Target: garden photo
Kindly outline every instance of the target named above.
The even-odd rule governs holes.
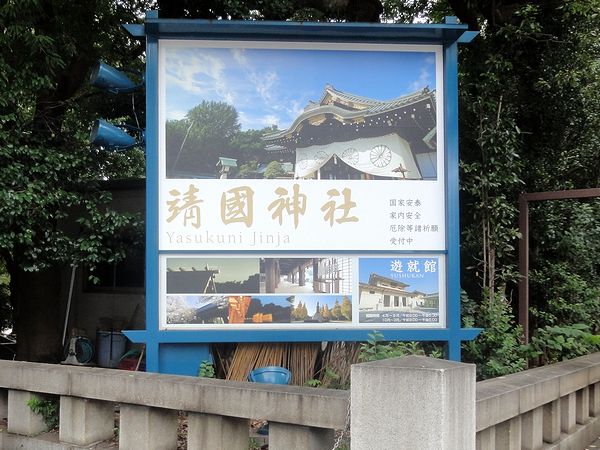
[[[335,323],[352,322],[352,303],[351,296],[347,295],[297,295],[294,300],[294,306],[291,314],[293,322],[302,323]]]

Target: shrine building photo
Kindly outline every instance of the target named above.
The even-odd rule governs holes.
[[[387,179],[410,180],[435,180],[437,176],[436,113],[435,92],[426,88],[389,100],[378,100],[343,92],[328,84],[318,102],[310,102],[288,128],[265,135],[266,151],[271,157],[279,156],[294,163],[294,177],[304,179],[359,179],[366,180]]]

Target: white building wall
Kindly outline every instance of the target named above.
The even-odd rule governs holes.
[[[360,309],[382,309],[383,305],[383,295],[377,293],[373,294],[369,293],[369,291],[362,291],[360,295],[359,304]]]
[[[360,309],[386,310],[397,310],[403,308],[414,308],[423,306],[424,300],[423,296],[413,296],[403,295],[400,293],[395,293],[392,291],[371,293],[367,290],[363,290],[360,295],[359,306]],[[384,306],[384,295],[389,295],[390,300],[389,307]],[[395,306],[395,297],[398,297],[398,306]]]

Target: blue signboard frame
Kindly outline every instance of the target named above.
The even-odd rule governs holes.
[[[159,306],[159,217],[158,94],[158,43],[160,39],[194,39],[252,41],[406,44],[439,45],[443,46],[444,118],[445,161],[446,251],[403,252],[413,254],[424,253],[445,255],[446,263],[447,302],[445,328],[421,328],[385,329],[385,340],[448,342],[448,359],[460,360],[462,341],[474,339],[482,330],[474,328],[461,328],[460,297],[458,131],[458,44],[470,42],[477,34],[468,30],[466,25],[457,24],[455,18],[447,18],[445,24],[413,24],[305,23],[257,21],[219,21],[159,19],[156,11],[148,11],[144,24],[125,25],[126,30],[134,37],[146,40],[146,159],[146,330],[129,330],[124,332],[132,342],[146,344],[146,370],[154,372],[195,375],[201,360],[209,359],[208,344],[215,342],[282,342],[365,341],[374,329],[295,329],[275,330],[271,329],[233,330],[165,330],[160,328]],[[182,255],[193,253],[184,251],[170,252]]]

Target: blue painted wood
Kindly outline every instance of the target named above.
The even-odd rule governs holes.
[[[149,330],[124,330],[123,333],[134,343],[144,343],[157,338],[161,343],[205,343],[228,342],[311,342],[334,341],[366,341],[374,329],[355,329],[346,329],[260,330],[256,329],[248,330],[239,329],[233,330],[162,330],[157,333]],[[475,328],[452,330],[447,328],[435,329],[384,329],[380,327],[375,330],[384,335],[384,340],[389,341],[401,340],[406,341],[447,341],[453,337],[457,337],[461,340],[473,340],[482,330]]]
[[[459,43],[464,44],[469,43],[480,33],[477,31],[467,31],[459,37],[457,41]]]
[[[457,43],[453,43],[444,47],[444,111],[445,133],[445,154],[446,162],[445,166],[446,198],[446,231],[447,253],[446,259],[447,279],[447,326],[451,332],[448,341],[448,359],[460,361],[461,357],[461,337],[460,333],[461,325],[460,276],[460,227],[459,204],[459,165],[458,142],[458,52]]]
[[[341,250],[323,251],[318,253],[319,256],[328,255],[349,255],[354,256],[360,253],[360,257],[381,256],[386,256],[393,258],[403,255],[430,255],[434,256],[447,254],[447,250],[399,250],[395,251],[385,250],[375,250],[363,251],[351,250],[347,251]],[[223,250],[211,250],[207,253],[200,250],[177,250],[176,252],[168,250],[159,250],[159,254],[171,255],[175,254],[181,256],[201,253],[213,255],[222,255],[231,254],[231,251]],[[280,257],[282,252],[267,250],[263,251],[249,250],[244,250],[243,255],[250,257]],[[302,255],[311,256],[315,255],[316,251],[296,250],[286,250],[285,253],[291,253],[302,256]]]
[[[147,34],[169,39],[188,39],[192,38],[253,40],[306,41],[392,43],[435,44],[443,44],[457,41],[469,28],[464,24],[394,24],[348,23],[289,22],[267,21],[224,21],[189,19],[160,19],[154,16],[150,17],[147,15],[143,32],[140,27],[128,26],[127,31],[134,37],[142,38]]]
[[[146,265],[145,282],[146,304],[146,328],[148,332],[148,341],[146,349],[146,370],[150,372],[159,372],[158,343],[159,309],[159,295],[158,238],[158,150],[158,129],[157,125],[158,121],[158,44],[156,37],[148,36],[146,44],[146,54],[147,60],[145,77],[146,81],[146,214]]]
[[[160,373],[191,376],[198,376],[200,364],[204,361],[213,361],[209,346],[203,343],[192,343],[188,342],[176,343],[167,343],[161,342],[158,348]]]
[[[145,26],[142,24],[123,24],[122,26],[131,36],[139,38],[145,37]]]
[[[144,25],[128,25],[124,28],[133,36],[147,39],[147,59],[146,76],[147,108],[146,146],[147,164],[146,233],[146,330],[130,330],[123,332],[133,342],[146,344],[148,371],[156,372],[195,375],[202,360],[210,359],[209,342],[272,342],[365,341],[375,329],[383,334],[385,340],[403,340],[448,342],[448,355],[450,359],[460,360],[460,341],[475,339],[481,329],[462,329],[460,325],[460,277],[458,199],[457,42],[468,42],[474,36],[466,27],[449,20],[444,24],[411,24],[407,25],[346,23],[342,24],[276,22],[259,21],[251,22],[158,19],[157,11],[149,11]],[[446,251],[381,251],[365,252],[323,251],[324,254],[386,255],[393,257],[408,254],[446,255],[447,301],[446,329],[331,328],[271,330],[267,329],[163,330],[159,329],[159,254],[182,255],[202,252],[198,251],[158,251],[158,54],[159,38],[193,39],[221,39],[288,41],[316,41],[325,42],[423,44],[444,45],[444,116],[446,159]],[[244,252],[244,256],[276,256],[279,252]],[[307,251],[296,251],[300,255],[315,254]],[[217,255],[231,252],[209,252]]]

